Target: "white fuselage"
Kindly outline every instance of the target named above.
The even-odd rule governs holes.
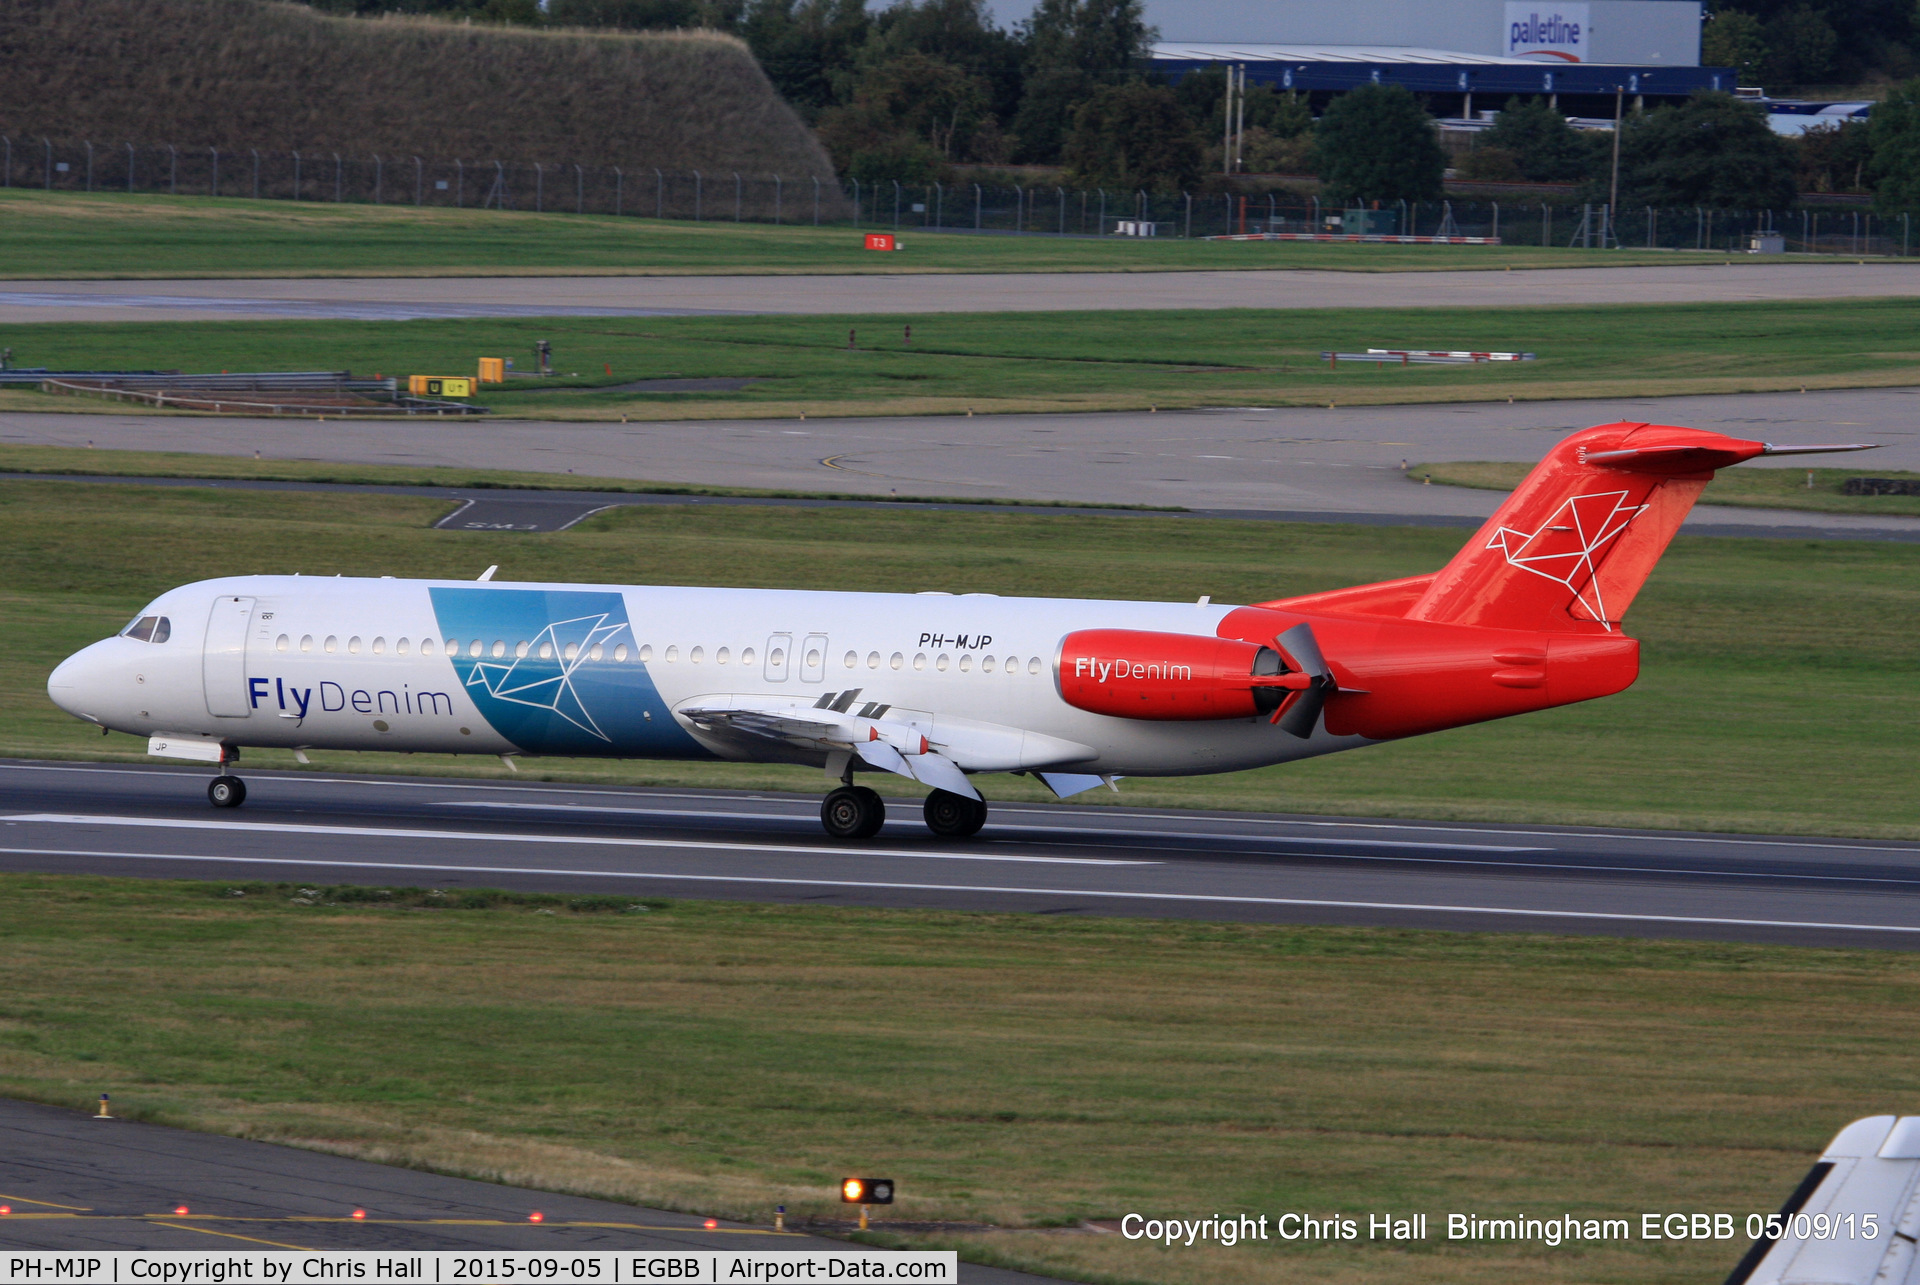
[[[1054,676],[1060,640],[1076,628],[1105,627],[1210,635],[1230,607],[1203,604],[733,589],[250,576],[197,582],[164,593],[142,615],[167,621],[165,643],[121,635],[89,646],[61,665],[49,680],[50,696],[66,710],[113,730],[242,746],[432,752],[831,762],[831,754],[807,742],[745,736],[679,712],[728,706],[805,710],[827,705],[921,732],[968,771],[1056,768],[1077,773],[1159,775],[1229,772],[1365,744],[1357,737],[1277,735],[1264,718],[1182,723],[1135,720],[1085,712],[1063,701]]]

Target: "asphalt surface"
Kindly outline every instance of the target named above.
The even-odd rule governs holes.
[[[762,1227],[722,1221],[709,1230],[697,1216],[448,1177],[260,1142],[198,1133],[123,1120],[102,1120],[54,1106],[0,1099],[0,1197],[11,1211],[0,1218],[0,1248],[194,1250],[240,1248],[464,1251],[719,1250],[846,1252],[860,1248],[837,1239],[773,1231],[771,1215]],[[1018,1285],[1047,1279],[962,1263],[961,1285]]]
[[[239,812],[214,811],[205,800],[206,771],[15,762],[0,764],[0,869],[53,873],[525,890],[1038,913],[1697,938],[1901,949],[1920,948],[1920,846],[1890,842],[1022,804],[996,805],[983,832],[964,843],[934,840],[909,801],[895,801],[882,834],[866,844],[834,843],[819,830],[817,799],[807,796],[244,771],[250,798]]]
[[[1867,441],[1883,447],[1857,455],[1749,464],[1742,468],[1842,465],[1863,472],[1920,469],[1920,389],[1865,389],[1701,397],[1326,408],[1239,408],[1188,412],[614,423],[504,421],[468,424],[345,421],[307,422],[184,417],[20,413],[0,415],[0,442],[339,462],[473,468],[872,496],[1039,500],[1080,505],[1154,505],[1243,514],[1305,514],[1460,519],[1463,526],[1489,515],[1504,496],[1498,492],[1410,484],[1400,464],[1465,460],[1536,461],[1567,432],[1621,420],[1684,424],[1777,443]],[[1695,509],[1686,529],[1737,528],[1742,534],[1819,535],[1856,531],[1913,539],[1920,520],[1702,506]],[[482,509],[456,519],[506,529],[526,526],[525,519]]]
[[[915,313],[1055,310],[1386,307],[1487,307],[1538,304],[1678,303],[1890,297],[1920,294],[1920,264],[1761,262],[1736,255],[1721,264],[1513,271],[1353,272],[1310,270],[1191,272],[629,276],[252,279],[207,280],[18,282],[0,290],[0,322],[291,318],[388,320],[475,317]],[[1248,245],[1249,259],[1257,260],[1262,246]]]

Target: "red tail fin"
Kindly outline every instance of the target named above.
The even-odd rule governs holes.
[[[1770,452],[1765,444],[1683,427],[1624,422],[1589,429],[1566,438],[1531,473],[1408,610],[1405,618],[1430,622],[1566,632],[1605,632],[1615,628],[1715,470]]]

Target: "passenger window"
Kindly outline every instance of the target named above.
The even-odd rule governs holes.
[[[625,642],[617,645],[614,651],[614,661],[623,663],[627,660],[628,652],[628,648]]]
[[[595,644],[590,651],[590,659],[594,661],[598,661],[602,660],[604,653],[604,648],[603,644]]]
[[[664,657],[667,663],[676,663],[678,659],[678,648],[674,645],[670,645],[666,650]]]
[[[409,643],[406,638],[401,638],[396,641],[395,650],[398,655],[408,655]]]
[[[843,659],[844,668],[851,669],[856,668],[858,661],[858,656],[856,652],[852,651],[847,651]]]
[[[972,659],[970,655],[963,654],[959,660],[959,668],[961,672],[969,672],[972,667]]]
[[[430,656],[434,654],[434,640],[430,638],[425,638],[421,641],[420,648],[420,654],[424,656]]]
[[[721,647],[715,652],[715,663],[722,665],[729,663],[731,653],[729,648]]]
[[[754,664],[756,652],[752,647],[743,648],[740,659],[740,663],[744,666],[750,666]]]
[[[877,651],[869,653],[867,660],[867,667],[871,670],[876,670],[880,667],[881,659],[880,655]]]
[[[641,663],[646,663],[652,661],[653,650],[650,644],[646,644],[641,646],[638,654],[638,658]]]
[[[474,639],[470,644],[468,654],[472,657],[477,657],[481,656],[484,646],[482,640]]]
[[[1027,672],[1031,675],[1037,675],[1040,673],[1041,663],[1038,657],[1028,659]]]
[[[579,649],[577,643],[570,643],[566,645],[564,652],[564,660],[571,662],[577,658]]]
[[[361,651],[362,641],[359,636],[352,636],[349,640],[347,646],[349,654],[357,654]]]
[[[530,643],[526,641],[520,641],[516,643],[514,653],[517,658],[523,658],[528,655],[530,648]]]
[[[312,650],[314,640],[311,635],[303,635],[300,644],[300,651],[304,653]]]
[[[983,673],[991,673],[995,671],[996,665],[996,661],[994,657],[990,656],[982,657],[981,667]]]
[[[284,653],[289,650],[291,643],[289,636],[284,634],[277,637],[275,645],[276,651]]]
[[[689,662],[695,664],[699,664],[703,662],[705,654],[703,647],[695,646],[689,654]]]
[[[539,648],[538,655],[540,659],[549,659],[553,657],[554,653],[553,645],[549,642],[542,642]]]
[[[384,654],[385,650],[385,641],[384,637],[376,637],[372,643],[371,649],[373,654],[378,655]]]
[[[324,645],[324,651],[330,654],[335,653],[338,647],[337,636],[330,636],[326,638]]]
[[[506,650],[506,645],[504,640],[495,640],[492,647],[492,656],[497,659],[504,657]]]

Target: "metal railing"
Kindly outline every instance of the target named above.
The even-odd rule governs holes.
[[[1497,238],[1503,244],[1749,252],[1755,236],[1777,237],[1784,251],[1858,256],[1912,254],[1911,219],[1859,210],[1730,211],[1703,208],[1665,209],[1480,201],[1330,203],[1289,192],[1231,194],[1011,185],[840,181],[829,177],[481,159],[120,144],[0,135],[0,186],[66,191],[124,192],[588,214],[913,231],[1082,237],[1119,235],[1189,238],[1263,234]]]

